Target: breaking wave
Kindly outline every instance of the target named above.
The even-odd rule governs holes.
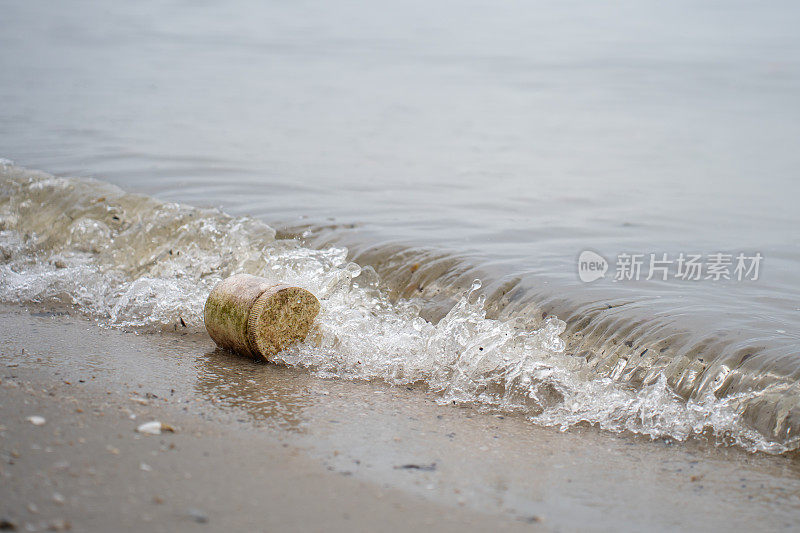
[[[278,239],[274,230],[257,219],[230,216],[219,210],[191,207],[128,193],[117,187],[97,180],[61,178],[0,162],[0,301],[71,306],[107,325],[143,331],[203,331],[202,308],[213,285],[233,273],[245,272],[303,286],[317,295],[323,307],[308,340],[282,353],[276,362],[304,367],[324,377],[386,381],[393,384],[422,384],[436,393],[442,403],[474,404],[497,410],[522,413],[536,423],[563,429],[588,423],[614,432],[627,432],[682,441],[699,434],[725,444],[737,444],[749,450],[781,453],[799,447],[796,426],[786,423],[790,408],[775,409],[774,432],[757,430],[744,414],[755,405],[798,397],[797,385],[775,384],[743,391],[717,394],[726,375],[716,377],[720,384],[689,400],[675,392],[662,372],[636,386],[619,379],[620,371],[599,372],[564,344],[565,322],[552,315],[536,321],[488,318],[478,279],[436,323],[422,318],[419,301],[388,298],[373,267],[350,262],[345,247],[307,248],[295,240]]]

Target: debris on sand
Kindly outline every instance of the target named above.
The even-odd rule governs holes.
[[[60,519],[56,519],[49,522],[47,528],[48,531],[67,531],[71,530],[71,524],[68,520]]]
[[[200,523],[207,523],[209,519],[207,514],[203,510],[195,508],[190,508],[187,512],[188,516],[192,518],[195,522]]]
[[[423,471],[436,471],[437,465],[435,462],[430,464],[406,464],[393,467],[396,469],[416,470]]]
[[[45,424],[46,423],[46,419],[42,416],[34,415],[35,416],[30,416],[25,419],[35,426],[41,426]]]
[[[167,424],[157,421],[150,421],[152,422],[147,422],[140,425],[135,430],[140,433],[154,435],[159,435],[163,432],[175,432],[175,429],[171,426]]]

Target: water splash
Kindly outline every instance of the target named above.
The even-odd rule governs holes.
[[[277,362],[304,367],[324,377],[386,381],[393,384],[425,384],[444,403],[467,403],[505,411],[523,413],[536,423],[565,429],[585,422],[609,430],[682,440],[702,434],[728,444],[737,444],[749,450],[778,453],[798,447],[798,439],[787,432],[784,439],[770,439],[746,424],[743,414],[753,401],[763,401],[764,390],[718,397],[712,386],[704,396],[686,401],[671,389],[663,375],[638,388],[619,381],[625,365],[601,375],[583,359],[565,351],[564,322],[551,315],[534,328],[520,326],[523,322],[487,318],[480,281],[476,279],[447,314],[435,324],[420,317],[420,305],[412,300],[391,301],[381,289],[374,269],[347,261],[347,249],[335,247],[318,250],[301,247],[296,241],[275,239],[275,231],[256,219],[232,217],[218,210],[189,207],[132,194],[100,181],[59,178],[0,162],[0,301],[70,305],[108,325],[147,331],[201,331],[204,300],[217,281],[240,271],[304,286],[319,296],[323,308],[307,341],[281,354]]]

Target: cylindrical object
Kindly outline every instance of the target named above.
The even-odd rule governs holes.
[[[245,274],[238,274],[224,280],[214,287],[205,303],[204,320],[207,331],[218,346],[260,360],[267,360],[293,343],[304,340],[320,308],[319,302],[315,296],[305,289],[272,282],[264,278]]]

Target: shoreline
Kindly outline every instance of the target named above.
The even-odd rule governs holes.
[[[458,402],[524,410],[543,425],[563,428],[591,424],[615,432],[628,431],[652,437],[682,439],[703,432],[724,444],[734,443],[746,449],[780,453],[797,448],[796,423],[797,384],[790,380],[791,358],[758,355],[760,350],[737,341],[725,357],[717,358],[715,349],[733,339],[724,336],[707,341],[692,335],[693,350],[679,349],[675,330],[657,328],[657,345],[638,342],[649,325],[632,326],[609,301],[573,316],[518,313],[523,293],[509,286],[506,318],[490,319],[492,289],[477,278],[442,320],[426,321],[424,298],[393,300],[380,269],[348,261],[348,248],[310,248],[297,241],[275,239],[275,230],[261,221],[131,193],[103,181],[61,178],[12,166],[0,168],[5,180],[3,249],[6,256],[0,300],[11,303],[74,302],[87,315],[106,318],[105,324],[151,331],[205,333],[202,310],[213,287],[232,274],[246,272],[307,289],[324,303],[313,329],[312,342],[300,344],[272,360],[300,367],[324,369],[327,375],[404,384],[424,382]],[[583,324],[595,333],[575,339],[570,324]],[[458,281],[441,270],[434,277],[449,285]],[[406,274],[419,275],[423,262],[407,265]],[[592,318],[608,311],[616,318],[609,322]],[[599,352],[590,347],[599,341],[603,347]]]
[[[580,427],[564,432],[536,426],[520,417],[487,413],[464,407],[442,406],[423,391],[380,384],[321,379],[301,370],[255,363],[231,354],[216,352],[210,340],[195,336],[136,334],[102,328],[74,315],[41,313],[3,304],[0,362],[1,516],[25,531],[69,524],[75,531],[101,531],[109,529],[186,530],[199,527],[265,530],[396,530],[416,528],[443,530],[637,530],[782,528],[792,526],[800,515],[800,464],[794,456],[772,456],[713,446],[697,440],[674,444]],[[153,436],[136,433],[136,426],[152,419],[171,425],[177,432]],[[42,415],[47,423],[35,427],[25,418]]]

